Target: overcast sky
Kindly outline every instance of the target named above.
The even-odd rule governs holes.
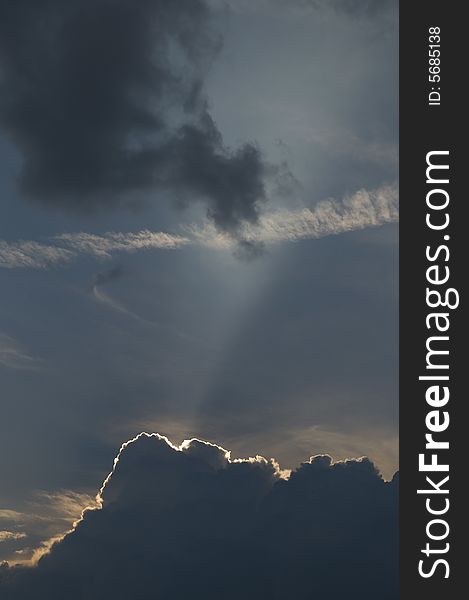
[[[137,6],[126,0],[72,2],[20,0],[0,7],[0,360],[1,394],[0,443],[0,561],[26,559],[42,540],[66,530],[99,489],[121,444],[144,430],[167,435],[176,445],[193,436],[230,448],[233,457],[274,456],[284,470],[294,468],[314,454],[327,453],[336,459],[368,455],[389,479],[398,467],[397,334],[398,36],[394,2],[281,0],[168,2],[148,0]]]

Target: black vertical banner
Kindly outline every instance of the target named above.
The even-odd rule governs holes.
[[[405,600],[444,598],[448,600],[459,598],[466,585],[464,534],[464,506],[467,502],[463,490],[464,472],[462,464],[465,459],[463,409],[466,402],[464,379],[469,373],[464,363],[467,352],[464,344],[463,313],[465,309],[464,266],[467,254],[464,242],[468,237],[464,218],[468,195],[462,184],[468,170],[464,163],[467,155],[463,139],[468,129],[462,107],[466,90],[465,43],[467,32],[462,3],[428,0],[422,3],[402,2],[400,9],[400,383],[400,430],[401,598]]]

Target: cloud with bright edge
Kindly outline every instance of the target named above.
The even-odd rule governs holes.
[[[229,452],[217,445],[193,439],[176,446],[159,434],[141,434],[123,445],[99,493],[99,507],[85,511],[72,530],[46,550],[36,565],[28,568],[4,565],[0,570],[0,596],[9,600],[25,600],[33,597],[38,600],[98,600],[139,600],[147,597],[180,600],[190,598],[235,600],[283,599],[308,600],[312,598],[376,600],[396,600],[398,596],[398,478],[385,482],[372,463],[365,458],[335,462],[327,455],[315,456],[287,475],[276,462],[259,456],[247,459],[233,459]]]

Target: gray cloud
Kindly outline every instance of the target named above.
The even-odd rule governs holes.
[[[100,492],[101,508],[86,511],[76,527],[42,557],[35,568],[3,567],[0,576],[0,592],[9,600],[34,597],[40,600],[96,598],[104,597],[109,600],[146,598],[150,589],[154,597],[224,599],[292,598],[303,600],[318,596],[336,600],[346,597],[374,600],[378,597],[389,600],[398,598],[397,555],[397,529],[398,481],[384,482],[368,458],[334,463],[329,456],[316,456],[293,472],[288,479],[275,462],[259,457],[244,460],[232,459],[229,452],[218,446],[191,439],[177,448],[162,436],[142,434],[123,446]]]
[[[340,13],[343,13],[349,16],[356,16],[360,17],[364,16],[373,17],[397,8],[398,3],[397,0],[295,0],[299,5],[306,8],[319,9],[331,9]]]
[[[216,7],[225,6],[229,6],[233,11],[274,10],[283,9],[288,12],[297,11],[307,12],[330,11],[347,17],[360,18],[375,18],[392,12],[396,14],[398,4],[398,0],[208,0],[210,4]]]
[[[235,233],[240,222],[257,220],[260,202],[265,199],[263,162],[259,149],[250,142],[236,149],[227,148],[209,112],[203,78],[221,43],[214,30],[210,9],[204,0],[146,0],[136,3],[129,0],[49,0],[39,3],[32,0],[2,3],[0,10],[0,123],[20,151],[23,161],[20,180],[23,191],[44,203],[70,210],[84,210],[135,203],[135,194],[146,189],[158,197],[165,188],[175,193],[181,203],[205,200],[208,213],[218,228]]]

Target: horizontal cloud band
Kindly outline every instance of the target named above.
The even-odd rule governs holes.
[[[115,252],[132,252],[149,249],[175,249],[190,245],[198,245],[216,248],[233,248],[241,239],[252,244],[265,244],[313,239],[381,225],[398,221],[399,214],[397,186],[384,186],[372,191],[360,190],[340,201],[329,199],[319,202],[314,208],[295,211],[280,211],[268,213],[262,216],[257,225],[245,223],[235,237],[227,233],[221,233],[215,226],[208,224],[202,227],[195,225],[185,227],[182,235],[145,230],[138,232],[110,232],[99,235],[87,233],[69,233],[56,236],[47,243],[35,241],[0,242],[0,268],[47,268],[54,265],[67,263],[80,255],[89,254],[102,258],[110,258]]]

